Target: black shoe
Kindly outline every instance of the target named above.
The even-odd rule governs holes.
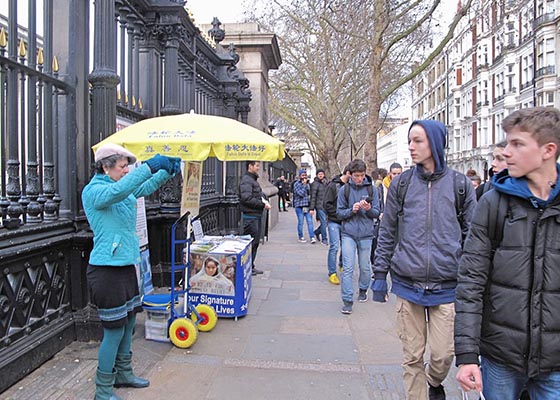
[[[438,385],[440,386],[435,387],[430,384],[427,385],[429,385],[429,389],[428,396],[429,400],[446,400],[446,396],[445,391],[443,385]]]
[[[264,273],[262,272],[264,271],[254,268],[253,268],[251,274],[253,276],[259,275]]]

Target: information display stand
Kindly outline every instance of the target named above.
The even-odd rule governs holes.
[[[252,287],[251,264],[252,266],[251,244],[252,240],[238,237],[209,237],[205,236],[202,240],[198,240],[190,245],[189,301],[194,305],[207,304],[212,306],[219,317],[226,317],[235,318],[246,315]]]

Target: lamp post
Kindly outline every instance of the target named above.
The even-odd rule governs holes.
[[[273,123],[269,123],[268,128],[268,134],[272,136],[273,136],[273,131],[274,131],[276,127]]]

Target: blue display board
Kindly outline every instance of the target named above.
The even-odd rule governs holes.
[[[252,263],[251,246],[251,241],[228,238],[220,241],[216,241],[207,245],[193,244],[190,249],[189,300],[192,304],[207,304],[213,307],[219,317],[237,317],[246,315],[252,287],[251,267]]]

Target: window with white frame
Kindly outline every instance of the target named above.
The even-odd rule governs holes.
[[[546,53],[545,57],[546,65],[544,66],[554,66],[555,64],[555,49],[554,38],[547,38],[546,41]]]
[[[496,143],[501,142],[499,141],[504,140],[499,137],[503,137],[503,131],[501,125],[502,119],[503,117],[501,113],[497,113],[495,116],[495,125],[496,139]]]
[[[489,143],[488,126],[488,119],[489,118],[485,117],[481,119],[481,141],[480,145],[483,146],[488,144]]]
[[[530,55],[524,56],[522,61],[523,77],[523,82],[524,84],[529,82],[532,81],[533,77],[533,58],[531,53]]]

